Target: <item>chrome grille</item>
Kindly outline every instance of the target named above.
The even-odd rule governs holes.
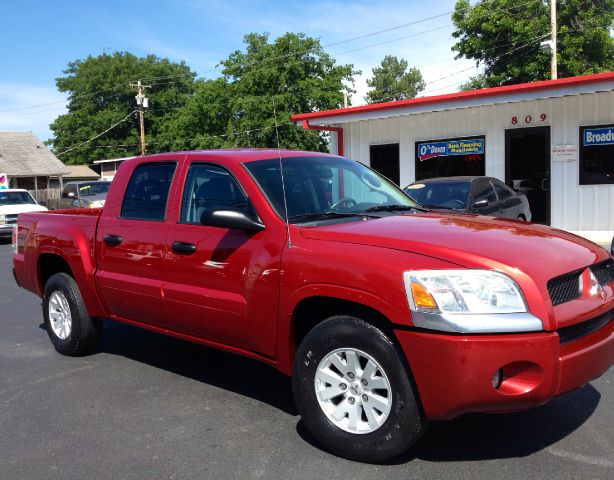
[[[9,215],[5,215],[5,223],[8,224],[16,224],[17,222],[17,214],[7,214]]]

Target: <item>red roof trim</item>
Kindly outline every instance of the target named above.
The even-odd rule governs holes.
[[[395,109],[409,106],[435,104],[452,100],[474,99],[509,94],[557,88],[604,82],[614,80],[614,72],[601,73],[581,76],[519,84],[446,94],[434,96],[415,98],[404,100],[337,109],[292,115],[292,121],[299,121],[361,113],[375,112]]]

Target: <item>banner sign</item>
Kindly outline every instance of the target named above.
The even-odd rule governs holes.
[[[583,139],[583,145],[586,146],[611,145],[614,144],[614,127],[606,127],[604,128],[588,128],[584,130]]]
[[[0,173],[0,190],[4,190],[9,188],[8,176],[4,173]]]
[[[418,157],[420,161],[439,156],[467,155],[468,154],[484,154],[484,139],[469,139],[467,140],[454,140],[439,142],[434,142],[418,143]]]

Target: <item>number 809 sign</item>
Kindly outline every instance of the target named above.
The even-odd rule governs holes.
[[[517,116],[513,116],[511,119],[511,123],[512,125],[523,124],[529,124],[533,123],[534,119],[532,115],[528,114],[524,118],[520,118]],[[538,121],[545,122],[548,118],[546,113],[540,113]]]

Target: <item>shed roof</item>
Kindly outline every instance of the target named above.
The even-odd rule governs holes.
[[[96,172],[86,165],[66,165],[70,172],[62,177],[67,180],[74,179],[99,179],[100,175]]]
[[[504,103],[598,92],[614,90],[614,72],[594,74],[551,80],[541,81],[439,95],[413,98],[404,100],[299,114],[292,115],[292,120],[296,122],[305,122],[317,125],[333,125],[348,122],[435,111],[499,103]]]
[[[11,177],[57,176],[69,173],[69,169],[54,155],[47,148],[32,132],[0,132],[0,172],[5,173]]]

